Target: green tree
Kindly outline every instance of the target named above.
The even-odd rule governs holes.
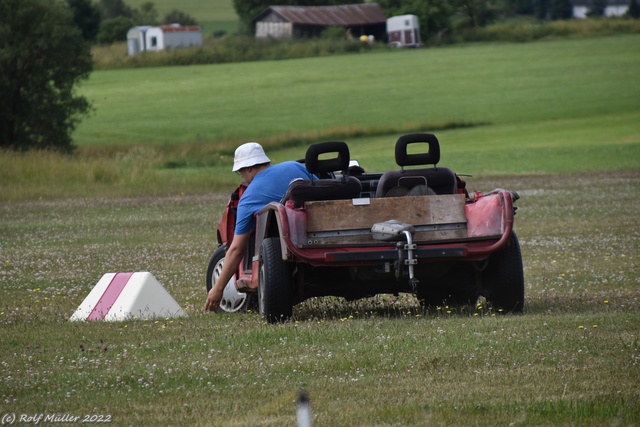
[[[158,14],[154,3],[148,1],[142,4],[138,9],[129,7],[123,0],[99,0],[98,7],[103,18],[97,36],[98,43],[103,44],[107,44],[125,41],[127,33],[131,28],[137,25],[158,25]]]
[[[573,16],[573,5],[571,0],[549,0],[548,6],[548,10],[549,16],[551,20],[560,20],[571,19]]]
[[[639,19],[640,17],[640,5],[637,0],[630,0],[628,10],[626,14],[628,16],[635,19]]]
[[[592,0],[588,12],[585,14],[589,17],[601,17],[605,15],[605,11],[608,1],[606,0]]]
[[[97,42],[101,44],[110,44],[116,42],[122,42],[126,41],[127,33],[130,29],[136,25],[136,21],[130,17],[121,16],[115,18],[105,19],[101,22],[100,29],[97,36]]]
[[[382,0],[377,2],[379,3],[387,16],[392,16],[408,14],[412,14],[417,16],[419,21],[421,38],[424,42],[434,37],[442,38],[451,28],[451,19],[455,10],[450,1],[444,0]]]
[[[101,13],[102,19],[105,20],[112,19],[120,17],[125,17],[134,18],[134,11],[129,6],[125,4],[124,0],[98,0],[98,7]]]
[[[199,25],[195,18],[184,12],[176,9],[175,9],[170,12],[166,14],[163,20],[163,24],[172,24],[177,23],[184,26],[189,25]]]
[[[465,18],[467,26],[475,28],[479,27],[483,27],[493,22],[494,19],[498,16],[500,8],[496,1],[490,0],[456,0],[455,3],[459,11]]]
[[[91,0],[66,0],[73,13],[73,20],[76,26],[80,29],[85,40],[94,41],[96,38],[99,28],[101,20],[100,10],[93,4]]]
[[[253,31],[252,19],[256,16],[263,10],[270,5],[270,2],[263,0],[233,0],[234,8],[239,18],[239,23],[240,31],[248,34]]]
[[[76,95],[74,90],[77,83],[87,78],[92,68],[90,46],[82,37],[80,30],[74,25],[72,13],[65,2],[45,0],[1,0],[0,5],[0,147],[24,150],[35,148],[53,148],[65,151],[73,149],[71,133],[84,115],[90,111],[90,104],[84,97]]]
[[[534,15],[535,9],[534,0],[505,0],[505,6],[512,14],[523,15]]]
[[[158,12],[156,8],[154,3],[150,2],[144,2],[140,7],[134,11],[134,16],[139,25],[154,25],[158,24]]]
[[[548,19],[548,12],[549,0],[534,0],[534,6],[535,16],[540,20],[544,20]]]
[[[451,24],[452,17],[455,11],[450,2],[446,0],[428,0],[423,1],[417,0],[416,14],[418,17],[420,26],[421,38],[426,41],[435,36],[440,40],[446,33],[451,31],[452,23]]]

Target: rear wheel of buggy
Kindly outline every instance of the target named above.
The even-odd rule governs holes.
[[[220,304],[216,312],[224,313],[225,312],[241,312],[246,311],[256,305],[256,298],[255,294],[250,294],[238,292],[235,285],[235,277],[232,277],[225,287]],[[226,252],[226,245],[221,245],[214,252],[210,260],[207,271],[206,282],[207,292],[209,292],[219,277],[224,263]]]
[[[269,323],[274,323],[286,321],[292,316],[293,310],[293,298],[292,275],[289,264],[282,259],[280,238],[266,238],[261,245],[259,281],[258,294],[260,316]]]
[[[492,307],[502,313],[522,313],[524,306],[524,279],[522,257],[519,242],[515,232],[512,232],[509,240],[506,245],[491,255],[487,266],[482,273],[482,280],[485,297]]]

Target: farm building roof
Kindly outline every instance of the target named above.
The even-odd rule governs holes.
[[[164,32],[196,32],[201,31],[201,30],[199,26],[190,26],[170,25],[163,25],[158,27]]]
[[[377,24],[386,22],[386,17],[381,7],[376,3],[366,3],[364,4],[359,4],[332,6],[271,6],[266,9],[257,16],[253,21],[260,21],[263,17],[272,12],[277,14],[287,21],[296,24],[328,26],[347,26],[358,25]]]

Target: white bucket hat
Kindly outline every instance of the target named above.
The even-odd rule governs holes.
[[[254,142],[248,142],[238,147],[235,152],[234,158],[234,162],[232,171],[235,172],[243,168],[249,167],[260,164],[270,163],[270,159],[266,155],[261,144]]]

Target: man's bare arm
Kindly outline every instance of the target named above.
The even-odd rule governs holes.
[[[205,306],[205,311],[215,311],[219,306],[223,293],[224,289],[229,281],[235,274],[242,259],[248,242],[250,233],[246,233],[239,235],[235,235],[231,244],[226,252],[223,266],[219,277],[212,287],[208,294]]]

